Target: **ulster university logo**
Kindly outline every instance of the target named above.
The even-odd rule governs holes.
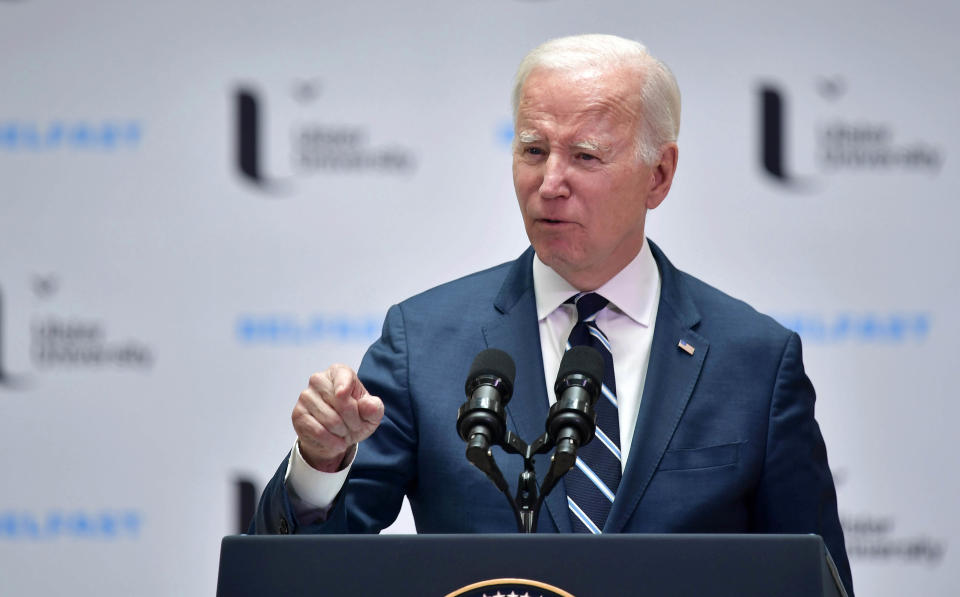
[[[266,128],[264,96],[251,85],[238,86],[233,93],[234,133],[234,161],[237,174],[260,191],[277,196],[290,192],[293,182],[312,175],[329,174],[361,176],[400,175],[412,173],[416,167],[416,160],[412,151],[400,145],[379,146],[370,142],[371,132],[367,125],[348,123],[330,123],[326,115],[318,113],[315,104],[320,94],[320,85],[315,81],[302,81],[293,85],[288,96],[280,94],[278,103],[284,108],[271,108],[271,122],[279,123]],[[278,137],[271,132],[290,130],[287,142],[271,143]],[[267,173],[270,164],[283,172]],[[277,153],[268,154],[268,146]]]
[[[894,129],[905,127],[900,122],[898,127],[886,121],[865,120],[861,115],[867,105],[856,106],[844,80],[838,77],[820,79],[814,87],[815,92],[801,96],[804,118],[799,118],[788,101],[794,97],[778,85],[768,82],[761,83],[757,89],[759,112],[758,154],[761,171],[773,182],[794,190],[809,191],[821,186],[828,177],[848,173],[892,172],[936,175],[944,159],[942,151],[932,144],[921,140],[900,141],[894,133]],[[798,174],[791,162],[806,164],[802,174]],[[800,139],[813,143],[799,143]]]
[[[148,371],[155,360],[154,349],[144,342],[131,338],[116,340],[109,333],[108,322],[101,317],[91,317],[64,313],[62,304],[58,309],[54,297],[58,292],[60,279],[55,275],[34,275],[31,285],[32,299],[17,303],[15,326],[11,328],[10,307],[4,288],[0,288],[0,389],[22,389],[44,374],[61,370],[99,370],[108,369],[134,371]]]

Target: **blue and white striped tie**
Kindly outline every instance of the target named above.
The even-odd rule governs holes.
[[[596,403],[597,421],[596,435],[590,443],[579,448],[576,465],[566,476],[565,481],[572,524],[575,532],[600,534],[610,510],[621,478],[621,460],[618,407],[612,355],[609,341],[596,325],[595,321],[598,313],[608,304],[608,300],[596,293],[580,293],[567,300],[565,304],[575,304],[578,314],[578,321],[571,332],[566,345],[567,350],[574,346],[586,345],[597,349],[604,358],[605,367],[602,393]]]

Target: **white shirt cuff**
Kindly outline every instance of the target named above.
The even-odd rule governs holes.
[[[330,507],[346,481],[358,450],[356,446],[345,456],[343,469],[333,473],[319,471],[310,466],[304,459],[299,449],[299,442],[297,441],[290,453],[285,480],[286,486],[303,505],[326,510]]]

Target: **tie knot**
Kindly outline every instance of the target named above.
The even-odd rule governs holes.
[[[609,301],[601,295],[591,292],[577,294],[564,302],[567,304],[572,304],[576,307],[578,314],[578,323],[593,321],[599,311],[608,305]]]

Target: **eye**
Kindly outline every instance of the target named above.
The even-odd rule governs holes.
[[[598,160],[598,157],[588,153],[582,152],[577,155],[578,159],[582,161],[591,161]]]
[[[523,149],[525,154],[534,155],[544,155],[545,152],[542,148],[534,146],[527,146]]]

